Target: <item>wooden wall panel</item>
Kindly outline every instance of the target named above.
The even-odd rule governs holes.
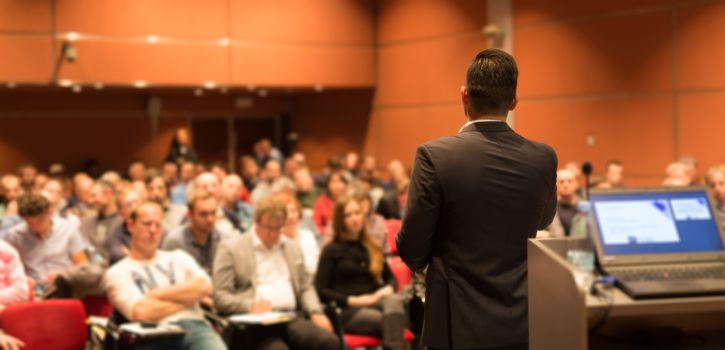
[[[520,69],[519,95],[527,97],[538,96],[557,96],[591,94],[614,94],[647,91],[666,91],[671,88],[673,55],[672,18],[669,12],[660,11],[636,16],[626,16],[597,20],[559,24],[541,27],[527,27],[515,30],[514,45]]]
[[[721,150],[725,149],[725,91],[717,91],[704,93],[680,94],[678,108],[680,115],[677,126],[680,133],[680,153],[684,155],[696,155],[699,160],[702,174],[711,166],[717,164],[725,164],[725,153]]]
[[[725,35],[725,2],[708,2],[682,9],[678,22],[678,48],[679,68],[678,73],[679,87],[683,89],[711,89],[716,88],[721,89],[725,87],[725,51],[725,41],[719,39]]]
[[[45,83],[51,80],[53,58],[50,38],[46,36],[29,35],[29,36],[4,35],[0,34],[0,45],[3,49],[2,57],[0,60],[0,81],[33,82],[38,82]]]
[[[373,63],[374,51],[372,47],[356,46],[338,46],[334,47],[298,45],[263,45],[258,45],[235,47],[231,47],[231,83],[238,85],[255,84],[265,86],[297,87],[302,86],[313,87],[319,84],[329,87],[371,87],[374,83],[374,70]]]
[[[380,44],[384,46],[392,43],[442,37],[464,33],[472,33],[479,32],[487,20],[487,2],[478,0],[459,0],[455,1],[441,0],[429,0],[425,1],[411,0],[383,0],[379,2],[378,36]]]
[[[622,14],[653,11],[671,7],[674,2],[673,0],[640,0],[618,1],[560,1],[538,0],[513,0],[514,10],[513,19],[515,27],[551,22],[564,21],[576,19],[580,21],[597,17],[610,17],[614,14]]]
[[[477,53],[487,46],[481,35],[476,35],[418,42],[404,45],[397,45],[379,48],[379,67],[378,90],[376,98],[376,105],[407,105],[447,103],[460,101],[460,88],[465,82],[465,76],[468,66]]]
[[[556,150],[561,165],[571,161],[583,162],[588,159],[595,165],[595,174],[601,173],[606,162],[611,159],[623,161],[628,177],[649,179],[652,185],[661,181],[665,167],[674,158],[674,119],[672,110],[673,100],[668,96],[655,96],[643,98],[615,98],[600,100],[573,100],[521,102],[517,110],[517,131],[529,138],[549,144]],[[594,137],[594,144],[590,146],[586,143],[589,136]]]
[[[37,0],[29,1],[7,0],[0,0],[0,32],[12,32],[39,33],[48,34],[51,30],[51,0]]]
[[[57,2],[57,27],[59,32],[65,32],[72,31],[89,34],[128,37],[153,35],[195,39],[206,38],[214,39],[227,36],[228,23],[227,18],[227,0],[106,0],[102,1],[88,0],[63,0]]]
[[[260,42],[309,44],[322,45],[326,44],[343,45],[370,45],[374,43],[373,32],[373,0],[340,1],[336,0],[301,1],[291,0],[269,0],[265,1],[249,0],[230,0],[230,36],[235,39]]]

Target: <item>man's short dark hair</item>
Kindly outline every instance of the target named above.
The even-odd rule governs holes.
[[[467,72],[466,83],[470,99],[470,113],[477,114],[471,116],[486,115],[506,115],[516,95],[518,72],[517,64],[511,55],[499,49],[488,49],[479,53],[471,63]]]
[[[48,212],[49,208],[49,203],[47,199],[43,196],[39,194],[35,193],[26,193],[18,197],[18,212],[21,217],[37,217],[42,215]]]

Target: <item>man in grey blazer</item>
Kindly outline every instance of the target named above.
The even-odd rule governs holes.
[[[489,49],[478,54],[469,67],[465,86],[461,87],[461,98],[468,121],[457,134],[423,144],[418,149],[409,190],[406,214],[397,241],[399,255],[411,269],[418,271],[427,268],[426,282],[425,319],[422,340],[428,348],[465,349],[528,349],[527,240],[551,223],[556,207],[556,154],[550,146],[528,140],[515,132],[505,123],[508,111],[515,109],[518,71],[514,58],[501,50]]]
[[[216,308],[223,314],[250,313],[258,314],[273,311],[300,311],[301,315],[283,327],[269,328],[258,341],[260,349],[285,349],[289,347],[297,349],[339,349],[340,343],[333,331],[331,323],[324,314],[317,294],[305,267],[302,250],[296,241],[286,239],[281,233],[286,220],[286,202],[283,198],[272,196],[259,201],[254,216],[254,224],[249,233],[223,241],[218,248],[214,263],[213,272],[214,299]]]

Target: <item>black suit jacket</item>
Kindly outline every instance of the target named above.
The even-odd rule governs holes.
[[[458,134],[423,144],[418,148],[409,191],[406,216],[397,239],[399,254],[412,270],[419,271],[428,266],[423,344],[438,348],[481,348],[510,346],[528,342],[527,268],[527,239],[535,236],[537,230],[547,227],[554,217],[556,206],[555,184],[557,163],[556,153],[549,146],[530,141],[517,134],[505,122],[477,122],[469,125]]]

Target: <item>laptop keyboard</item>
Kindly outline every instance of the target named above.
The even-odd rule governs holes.
[[[700,279],[725,279],[725,266],[715,266],[713,267],[667,267],[659,268],[631,269],[611,271],[611,274],[621,281],[626,282],[649,281],[677,280]]]

